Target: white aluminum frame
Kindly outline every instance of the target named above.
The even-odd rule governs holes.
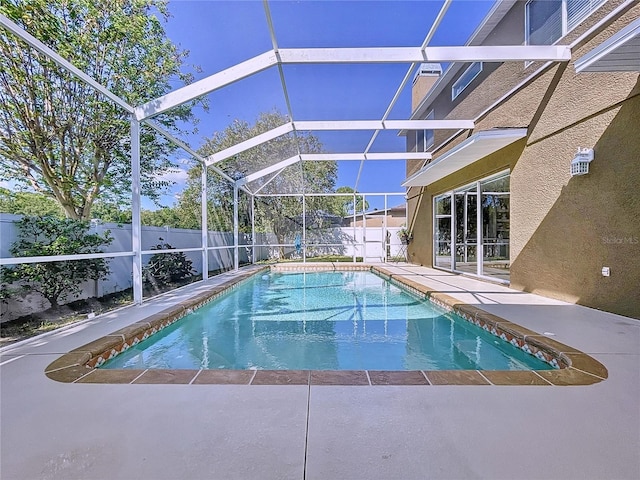
[[[482,194],[510,195],[510,192],[496,192],[482,191],[482,184],[511,175],[511,171],[507,169],[446,192],[432,196],[432,225],[433,253],[432,257],[433,268],[446,271],[485,279],[509,285],[510,281],[484,274],[484,241],[482,229]],[[456,194],[465,193],[464,214],[464,228],[467,228],[467,212],[466,197],[470,194],[466,191],[471,187],[475,187],[474,194],[476,199],[476,272],[474,273],[457,269],[456,262],[456,238],[456,215],[455,200]],[[449,249],[451,253],[450,268],[437,265],[436,231],[437,219],[449,217],[451,222],[450,229]],[[436,213],[436,199],[450,198],[450,215]]]
[[[409,67],[401,83],[395,93],[382,118],[383,123],[387,119],[394,107],[402,92],[408,83],[419,63],[413,62]],[[422,49],[426,48],[432,39],[450,6],[453,0],[445,0],[442,6],[428,32],[421,46]],[[376,130],[373,134],[365,150],[365,154],[369,152],[379,134],[380,130]],[[364,166],[364,160],[362,160],[359,168],[354,186],[354,190],[357,190]]]
[[[275,65],[316,63],[331,64],[350,64],[365,63],[376,64],[438,62],[464,62],[547,61],[568,62],[571,58],[570,48],[564,45],[538,46],[517,46],[462,46],[428,47],[323,48],[287,49],[271,50],[155,99],[135,108],[136,119],[141,120],[152,117],[267,69]]]
[[[575,61],[574,66],[576,73],[587,72],[607,71],[609,72],[615,70],[609,68],[604,70],[598,68],[598,62],[617,50],[622,47],[640,37],[640,18],[629,24],[596,47]],[[615,71],[638,71],[637,64],[637,60],[635,65],[627,69],[616,69]]]
[[[191,155],[205,166],[201,177],[202,193],[201,198],[202,244],[200,248],[177,249],[171,251],[203,251],[203,279],[207,278],[208,251],[213,250],[234,249],[234,268],[238,269],[238,212],[237,197],[240,189],[250,195],[253,204],[259,191],[288,166],[297,162],[329,160],[357,160],[361,162],[354,188],[357,190],[364,162],[371,160],[384,160],[431,159],[431,152],[405,152],[371,153],[370,150],[380,130],[413,130],[458,129],[462,131],[476,128],[473,120],[388,120],[389,115],[416,66],[421,62],[530,61],[568,62],[571,57],[570,46],[460,46],[432,47],[428,46],[450,5],[452,0],[445,0],[421,47],[407,47],[279,49],[267,0],[263,0],[273,49],[136,107],[133,107],[4,16],[0,15],[0,24],[38,51],[101,93],[131,114],[132,218],[132,250],[128,252],[40,257],[0,258],[0,265],[95,258],[132,257],[134,304],[142,303],[142,255],[160,252],[142,251],[140,212],[141,202],[140,179],[140,122],[145,123]],[[155,116],[274,66],[278,67],[283,91],[290,119],[289,123],[205,158],[150,120]],[[313,121],[294,121],[284,75],[283,64],[350,64],[362,63],[381,64],[404,63],[411,64],[381,120]],[[296,135],[298,130],[374,130],[372,137],[363,154],[299,154],[236,181],[213,164],[285,134],[292,133]],[[234,246],[208,247],[207,206],[207,168],[211,168],[224,179],[233,184],[234,200]],[[254,192],[245,187],[247,183],[275,172],[275,175]],[[387,195],[405,195],[401,193],[379,193],[366,195],[385,195],[385,209],[387,204]],[[303,206],[305,196],[326,196],[329,194],[307,194],[303,191]],[[255,234],[251,244],[255,246]]]
[[[24,41],[33,48],[47,57],[69,72],[76,76],[130,113],[134,113],[134,108],[122,99],[81,70],[62,57],[56,52],[34,37],[5,16],[0,13],[0,24]]]
[[[357,196],[361,196],[365,201],[367,197],[383,196],[384,200],[384,211],[388,210],[388,197],[392,196],[406,198],[405,192],[347,193],[338,193],[330,192],[328,193],[299,193],[277,194],[261,194],[255,193],[252,197],[252,231],[255,231],[253,220],[255,215],[255,199],[258,197],[301,197],[303,208],[302,218],[303,232],[302,240],[303,262],[307,262],[307,247],[325,247],[342,246],[342,243],[317,243],[307,244],[306,239],[306,197],[352,197],[355,206],[357,203]],[[354,209],[353,216],[353,234],[354,242],[350,245],[354,246],[353,263],[358,255],[357,248],[362,248],[363,259],[366,253],[365,236],[361,242],[356,242],[357,232],[358,228],[366,228],[366,218],[367,212],[358,211]],[[295,243],[256,243],[254,234],[251,243],[252,251],[252,255],[255,259],[255,247],[295,247]],[[382,229],[383,241],[383,249],[386,259],[386,250],[389,245],[386,241],[386,233],[389,228],[386,222],[386,216],[384,216]],[[363,227],[356,227],[357,217],[363,215]],[[232,247],[217,247],[220,248],[234,248]],[[407,204],[405,200],[405,209]]]
[[[475,128],[475,122],[467,120],[389,120],[385,121],[369,120],[353,120],[351,121],[296,121],[287,123],[215,153],[205,158],[205,164],[209,166],[229,158],[281,136],[297,131],[319,131],[384,130],[423,129],[438,130],[471,129]]]
[[[278,62],[274,51],[269,51],[245,61],[164,95],[135,108],[136,119],[141,120],[152,117],[183,104],[195,100],[200,97],[266,69],[277,64]]]

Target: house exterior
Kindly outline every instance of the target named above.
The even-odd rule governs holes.
[[[406,226],[406,204],[396,206],[385,209],[376,210],[362,214],[350,215],[343,218],[343,226],[348,227],[382,227],[384,226],[388,228]]]
[[[474,131],[406,131],[408,151],[432,152],[432,161],[407,161],[407,218],[413,237],[409,252],[409,262],[507,283],[516,290],[528,291],[640,319],[640,2],[615,0],[498,1],[468,42],[472,45],[517,45],[554,44],[571,46],[572,58],[568,63],[523,62],[451,64],[424,93],[413,94],[412,119],[474,119]]]

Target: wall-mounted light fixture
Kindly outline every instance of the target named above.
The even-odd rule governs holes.
[[[594,159],[594,153],[593,149],[587,148],[578,148],[577,152],[571,162],[571,176],[584,175],[589,173],[589,166],[590,162]]]

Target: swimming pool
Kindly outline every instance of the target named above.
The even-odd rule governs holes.
[[[547,370],[553,367],[450,312],[417,297],[379,276],[367,271],[339,271],[335,272],[270,273],[255,276],[147,339],[130,347],[101,366],[105,369],[147,369],[326,370]]]

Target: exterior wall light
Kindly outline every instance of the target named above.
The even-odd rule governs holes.
[[[577,152],[571,162],[571,176],[585,175],[589,173],[589,166],[590,162],[594,159],[594,153],[593,149],[587,148],[578,148]]]

